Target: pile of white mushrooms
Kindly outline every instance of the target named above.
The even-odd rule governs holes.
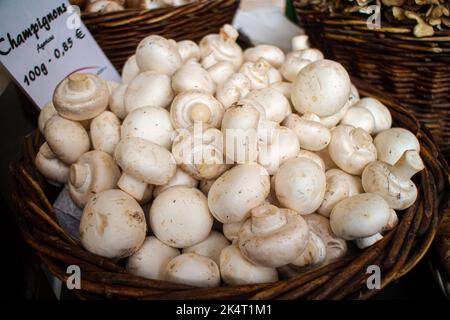
[[[94,13],[108,13],[113,12],[122,11],[126,9],[140,9],[149,10],[170,7],[174,7],[184,5],[193,2],[197,0],[70,0],[71,4],[79,6],[80,8],[87,12]]]
[[[222,280],[227,286],[277,281],[281,274],[294,274],[333,262],[345,256],[354,244],[361,249],[373,245],[398,223],[397,212],[410,207],[416,200],[418,190],[410,178],[424,168],[420,155],[420,145],[414,134],[403,128],[391,128],[392,120],[389,110],[380,102],[372,98],[360,98],[346,71],[339,63],[325,59],[320,51],[309,48],[307,35],[293,38],[291,52],[286,55],[278,48],[270,45],[260,45],[243,51],[236,42],[238,31],[226,24],[219,33],[206,36],[198,45],[190,40],[177,42],[154,35],[144,38],[123,68],[123,84],[105,81],[95,75],[76,73],[61,82],[54,91],[53,102],[44,107],[39,118],[39,127],[46,140],[36,158],[36,167],[53,185],[67,184],[72,199],[83,211],[80,227],[81,244],[90,252],[113,259],[127,258],[128,272],[144,277],[203,287],[218,287]]]

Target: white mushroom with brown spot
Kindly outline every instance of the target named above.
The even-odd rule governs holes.
[[[255,264],[243,256],[238,246],[234,245],[230,245],[222,250],[220,257],[220,270],[223,281],[229,285],[246,285],[264,283],[272,283],[278,281],[278,274],[275,268],[266,267]]]
[[[282,206],[295,211],[302,215],[309,214],[317,210],[323,201],[326,187],[326,180],[325,173],[321,167],[312,160],[302,157],[288,160],[282,164],[275,175],[275,189],[276,195]]]
[[[104,111],[105,111],[108,106],[109,98],[109,90],[106,82],[98,76],[93,74],[74,73],[59,83],[54,92],[53,97],[53,103],[55,108],[59,115],[67,119],[77,121],[89,120],[97,116]]]
[[[164,243],[170,246],[178,248],[184,248],[192,246],[199,243],[207,238],[210,233],[213,222],[213,218],[208,208],[207,198],[198,189],[182,186],[175,186],[165,190],[154,199],[149,214],[149,219],[151,227],[156,237]]]
[[[214,94],[215,90],[215,84],[208,71],[203,68],[198,62],[194,61],[190,61],[183,65],[176,71],[172,77],[172,87],[175,93],[179,93],[194,90],[201,90],[206,92],[209,94]]]
[[[405,151],[410,150],[414,150],[420,153],[420,144],[417,138],[413,133],[406,129],[397,127],[385,130],[381,132],[375,137],[374,142],[378,155],[378,160],[393,165],[401,158]]]
[[[391,208],[398,210],[403,210],[408,208],[413,205],[417,197],[417,187],[411,179],[414,175],[424,169],[424,165],[419,155],[416,150],[407,150],[403,155],[393,166],[381,161],[371,162],[364,170],[362,176],[362,182],[365,191],[369,193],[375,193],[384,198]]]
[[[226,247],[230,245],[230,243],[224,235],[218,231],[212,230],[208,237],[204,240],[192,246],[183,249],[182,253],[193,253],[208,257],[214,261],[218,266],[220,263],[220,255],[222,250]]]
[[[90,198],[83,211],[79,227],[81,242],[85,249],[95,254],[108,258],[118,259],[130,256],[136,252],[144,242],[147,228],[144,214],[139,204],[130,196],[126,193],[120,190],[112,189],[100,193]]]
[[[250,214],[250,210],[262,204],[270,193],[270,180],[266,170],[261,166],[257,164],[243,164],[238,165],[227,171],[216,180],[209,191],[208,198],[208,204],[212,214],[218,220],[223,223],[230,223],[242,221]]]
[[[361,175],[366,165],[376,160],[377,158],[377,150],[369,133],[360,128],[355,128],[351,126],[341,125],[332,129],[332,137],[328,149],[329,154],[334,163],[341,169],[346,172],[353,175]]]
[[[132,137],[121,140],[117,146],[114,154],[116,162],[123,171],[118,183],[119,188],[130,194],[139,201],[143,201],[145,195],[149,193],[148,185],[163,185],[169,182],[171,178],[175,175],[176,169],[176,163],[171,153],[166,149],[156,144],[141,138]]]
[[[320,118],[316,115],[312,113],[306,113],[302,116],[295,114],[291,114],[283,121],[283,125],[293,130],[298,138],[302,148],[311,151],[319,151],[325,149],[331,141],[331,133],[329,129],[320,122]]]
[[[239,231],[238,242],[239,247],[243,255],[251,261],[262,266],[276,268],[290,263],[300,256],[307,246],[309,239],[309,229],[304,219],[298,214],[287,209],[281,209],[272,205],[265,204],[251,210],[251,217],[244,224]]]
[[[165,273],[167,264],[174,258],[180,255],[180,251],[165,244],[159,241],[156,237],[152,236],[146,238],[140,249],[128,258],[126,268],[129,273],[149,279],[161,280],[165,280]]]
[[[187,254],[182,254],[176,257],[169,262],[166,267],[165,278],[166,281],[199,287],[210,288],[220,286],[220,273],[219,268],[215,262],[209,258],[193,253],[185,253]]]
[[[46,142],[40,147],[34,162],[37,169],[48,181],[49,183],[54,185],[59,186],[66,183],[68,179],[69,173],[69,166],[57,158]]]
[[[194,90],[192,91],[188,91],[178,94],[173,101],[170,109],[170,113],[172,124],[176,129],[183,128],[187,128],[198,122],[217,128],[221,126],[223,116],[224,112],[224,108],[221,103],[206,91]]]
[[[175,133],[171,120],[169,112],[165,109],[157,107],[142,107],[131,112],[124,120],[121,127],[121,138],[124,139],[134,137],[138,137],[159,145],[170,150],[172,145],[172,140]]]
[[[362,193],[343,200],[336,205],[332,211],[330,217],[330,225],[333,231],[337,236],[346,240],[355,240],[358,247],[362,249],[372,245],[383,238],[382,234],[389,227],[392,216],[396,216],[395,211],[389,208],[388,203],[379,195],[371,193]]]
[[[119,142],[121,134],[120,121],[117,116],[113,113],[109,111],[105,111],[92,120],[90,126],[90,131],[89,133],[91,138],[93,149],[105,152],[111,155],[114,153],[115,148]]]

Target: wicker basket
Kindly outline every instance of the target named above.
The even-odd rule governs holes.
[[[446,162],[428,133],[420,124],[413,115],[401,106],[386,99],[384,94],[355,81],[363,95],[377,97],[390,108],[396,126],[405,127],[415,133],[421,144],[421,155],[427,168],[416,177],[416,183],[419,187],[419,198],[411,208],[400,214],[400,224],[379,242],[356,256],[351,256],[334,263],[273,284],[261,284],[245,286],[202,289],[153,280],[148,280],[127,273],[123,267],[123,261],[115,261],[97,256],[86,251],[63,230],[58,224],[51,204],[59,190],[45,183],[42,177],[35,169],[33,159],[42,141],[41,135],[37,132],[26,137],[22,151],[17,160],[11,164],[11,172],[15,178],[16,187],[13,199],[17,209],[17,219],[26,242],[33,248],[42,261],[56,277],[63,281],[67,279],[66,268],[73,264],[80,266],[82,273],[81,290],[73,291],[81,298],[129,298],[152,299],[220,299],[240,298],[269,299],[275,298],[284,299],[333,299],[352,298],[367,299],[380,290],[368,290],[365,284],[367,276],[366,271],[368,265],[376,264],[381,266],[382,274],[382,288],[405,274],[418,263],[430,246],[436,234],[442,214],[448,211],[449,197],[448,191],[450,172]]]
[[[145,37],[151,34],[156,34],[177,40],[188,40],[198,41],[209,33],[217,33],[223,24],[231,23],[235,13],[239,6],[240,0],[201,0],[182,6],[148,10],[127,9],[123,11],[108,13],[83,13],[81,18],[105,53],[117,69],[121,70],[127,58],[134,53],[139,42]]]
[[[310,37],[313,45],[323,51],[326,56],[343,64],[352,76],[363,79],[378,90],[390,93],[397,101],[401,101],[404,106],[414,111],[417,118],[429,128],[445,156],[450,159],[450,30],[437,32],[434,37],[424,38],[418,38],[414,37],[410,28],[392,26],[382,20],[382,28],[370,30],[367,26],[367,15],[321,12],[315,11],[307,7],[300,8],[300,0],[294,0],[294,4],[301,25]]]

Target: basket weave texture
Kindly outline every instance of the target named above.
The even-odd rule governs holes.
[[[386,97],[384,93],[374,90],[372,86],[365,85],[354,79],[362,95],[376,97],[390,108],[394,121],[394,125],[406,128],[413,132],[421,143],[421,154],[426,168],[414,178],[419,190],[418,199],[412,207],[405,211],[399,213],[400,222],[396,228],[385,235],[381,241],[359,253],[322,267],[314,269],[289,279],[282,280],[277,283],[203,289],[159,281],[145,279],[130,274],[125,270],[123,261],[116,261],[100,257],[85,250],[59,226],[51,204],[59,190],[47,184],[34,166],[34,157],[44,139],[37,131],[25,137],[23,148],[16,161],[11,164],[11,172],[15,179],[16,186],[13,198],[17,211],[17,220],[25,240],[51,272],[64,283],[69,275],[66,272],[68,265],[78,265],[81,269],[81,289],[73,291],[79,298],[86,299],[102,298],[177,299],[332,299],[354,298],[366,299],[376,294],[380,290],[368,290],[366,282],[368,276],[366,272],[368,265],[380,265],[382,274],[381,281],[382,288],[399,278],[412,269],[425,254],[433,241],[444,213],[449,211],[449,183],[450,171],[445,160],[428,132],[417,120],[412,113]]]
[[[399,27],[391,25],[382,19],[380,29],[370,29],[367,24],[368,15],[317,11],[312,8],[300,6],[301,0],[294,0],[294,5],[301,25],[309,36],[313,45],[323,51],[326,57],[341,62],[352,76],[363,79],[375,88],[381,91],[390,93],[395,99],[414,112],[417,118],[425,124],[430,130],[445,156],[450,160],[450,30],[446,29],[436,32],[435,36],[426,38],[416,38],[412,32],[412,27]]]
[[[120,70],[128,57],[134,54],[137,46],[142,39],[148,35],[155,34],[178,41],[183,40],[199,41],[203,37],[212,33],[217,33],[223,24],[231,23],[239,6],[240,0],[200,0],[186,5],[150,10],[127,9],[123,11],[108,13],[83,13],[81,18],[100,46],[116,68]]]

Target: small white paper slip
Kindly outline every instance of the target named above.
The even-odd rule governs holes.
[[[44,1],[26,0],[0,0],[0,61],[33,102],[41,108],[52,99],[53,92],[58,83],[73,72],[95,73],[104,79],[121,82],[120,76],[96,42],[77,14],[77,7],[73,6],[66,0],[48,0]]]

